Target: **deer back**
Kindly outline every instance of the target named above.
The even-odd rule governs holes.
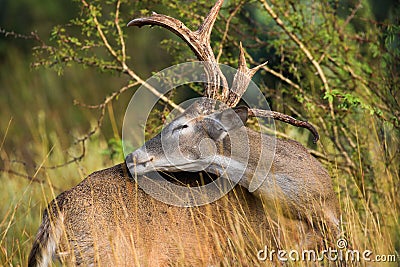
[[[276,247],[271,241],[269,222],[262,201],[241,187],[237,187],[227,195],[215,202],[199,207],[186,208],[173,206],[157,201],[140,189],[123,163],[92,174],[75,187],[62,193],[50,203],[43,217],[43,221],[30,256],[30,265],[50,258],[50,247],[54,245],[57,256],[64,262],[80,265],[102,264],[123,265],[164,266],[171,264],[192,265],[201,266],[218,263],[222,260],[234,262],[238,252],[231,248],[237,246],[249,252],[256,260],[256,252],[266,244]],[[194,174],[186,173],[188,180],[193,180]],[[38,249],[38,245],[45,249]]]

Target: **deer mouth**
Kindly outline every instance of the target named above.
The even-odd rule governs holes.
[[[178,159],[174,158],[169,158],[169,160],[158,159],[156,160],[154,156],[142,155],[141,151],[137,150],[126,157],[125,162],[132,175],[142,175],[154,171],[165,171],[170,172],[189,171],[189,172],[205,170],[211,163],[211,162],[199,160]]]
[[[151,163],[154,162],[154,157],[152,156],[144,158],[134,154],[133,152],[126,157],[125,162],[128,168],[131,172],[133,174],[143,174],[152,170],[153,170],[153,167]]]

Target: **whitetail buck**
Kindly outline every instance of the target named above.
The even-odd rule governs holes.
[[[329,175],[319,162],[310,155],[305,148],[295,141],[277,139],[275,156],[269,154],[269,136],[263,135],[243,126],[249,116],[259,116],[270,117],[310,129],[317,138],[316,130],[310,125],[280,113],[242,107],[217,111],[213,111],[213,98],[225,104],[229,108],[237,105],[257,67],[252,69],[247,68],[242,47],[240,53],[239,67],[231,89],[217,64],[209,42],[211,30],[223,0],[218,1],[197,31],[192,32],[176,19],[163,15],[155,14],[150,17],[132,20],[127,26],[157,25],[167,28],[182,38],[194,52],[199,60],[211,62],[206,72],[211,83],[206,85],[205,94],[210,100],[192,106],[162,130],[162,134],[170,135],[173,141],[178,143],[183,156],[189,158],[192,165],[177,166],[169,164],[161,148],[161,134],[149,140],[144,146],[127,157],[127,162],[92,174],[75,187],[61,194],[49,204],[29,255],[29,266],[47,266],[54,255],[67,264],[83,265],[128,266],[167,266],[174,265],[203,266],[217,264],[230,265],[242,261],[242,265],[257,265],[256,252],[265,246],[279,247],[294,243],[309,247],[314,245],[325,225],[329,232],[335,233],[338,222],[338,206]],[[161,170],[176,171],[179,167],[192,171],[200,171],[205,165],[208,172],[219,174],[230,168],[226,178],[239,181],[239,185],[219,200],[203,206],[186,208],[169,205],[156,200],[144,192],[135,181],[134,177],[154,168]],[[249,151],[250,157],[245,166],[239,156],[230,167],[228,155],[231,151],[229,144],[234,134],[238,136],[245,134],[250,142],[243,142],[247,147],[235,148]],[[180,184],[199,185],[199,173],[176,173],[170,181]],[[251,189],[252,180],[257,174],[267,178],[252,194],[241,186]],[[264,174],[258,165],[269,158],[272,168]],[[199,149],[197,145],[206,138],[214,154],[210,158],[208,146]],[[272,210],[276,210],[279,217],[271,217]],[[132,175],[127,167],[136,170]],[[281,226],[288,230],[282,234]],[[223,85],[221,92],[217,84]],[[289,224],[281,225],[286,219]]]

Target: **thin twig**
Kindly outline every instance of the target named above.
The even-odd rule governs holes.
[[[303,89],[301,86],[291,80],[283,75],[283,74],[277,72],[266,65],[264,65],[263,64],[262,69],[266,71],[285,82],[299,91],[306,100],[310,100],[309,99],[306,95]],[[254,65],[260,64],[259,63],[255,61],[251,55],[245,50],[246,58],[248,58],[250,63]],[[238,44],[237,46],[239,47],[240,45]]]
[[[240,9],[244,3],[240,2],[233,11],[228,18],[225,25],[225,30],[223,34],[223,36],[218,49],[218,54],[216,58],[216,60],[218,63],[222,55],[223,50],[223,46],[227,38],[228,30],[229,32],[230,23],[233,18]]]
[[[135,83],[131,83],[121,88],[117,91],[113,92],[110,96],[106,97],[104,101],[100,104],[96,105],[89,105],[82,103],[81,104],[78,100],[74,100],[74,104],[85,108],[92,109],[98,109],[102,108],[112,101],[120,95],[129,89],[136,86],[140,84],[139,82],[133,82]]]
[[[343,32],[345,27],[352,21],[355,16],[357,12],[362,6],[362,0],[359,0],[355,7],[352,10],[351,14],[347,17],[345,21],[341,26],[339,30],[339,34]]]
[[[322,82],[324,86],[325,92],[330,93],[331,91],[329,86],[328,81],[323,70],[322,69],[321,65],[316,61],[312,54],[303,43],[304,42],[301,42],[299,38],[288,29],[272,8],[267,2],[266,0],[261,0],[261,2],[266,10],[275,21],[277,25],[281,27],[286,34],[296,43],[316,69]],[[329,105],[332,119],[335,119],[334,109],[333,104],[330,100]]]
[[[132,70],[128,67],[125,61],[119,58],[117,52],[113,49],[103,31],[100,22],[95,14],[93,6],[89,5],[85,0],[81,0],[84,6],[88,8],[95,24],[98,33],[101,39],[109,53],[113,56],[115,60],[121,64],[123,71],[129,75],[132,78],[147,88],[151,92],[158,97],[158,98],[172,106],[174,108],[181,112],[184,110],[162,94],[158,92],[158,90],[148,84],[143,80]],[[121,39],[124,36],[120,36]],[[118,29],[119,25],[117,28]],[[122,35],[122,30],[121,33]]]
[[[24,178],[32,182],[38,183],[41,184],[46,184],[46,182],[35,177],[25,174],[20,173],[10,169],[4,169],[0,168],[0,172],[8,173],[9,174],[20,177]],[[53,185],[49,185],[51,184],[48,185],[54,188],[52,189],[55,189],[61,191],[61,189]]]
[[[123,35],[123,33],[119,24],[119,20],[120,4],[121,4],[120,0],[118,0],[116,5],[115,18],[114,22],[118,32],[119,40],[120,38],[122,57],[122,62],[125,63],[126,61],[126,50],[125,41]]]

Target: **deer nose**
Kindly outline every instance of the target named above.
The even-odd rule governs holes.
[[[148,157],[148,158],[141,161],[137,160],[136,164],[140,164],[145,166],[143,167],[147,167],[147,165],[155,159],[153,158],[155,157],[152,156]]]
[[[131,153],[127,155],[125,159],[125,161],[128,167],[133,166],[135,161],[137,160],[135,159],[134,161],[132,154],[133,153]]]
[[[125,160],[127,164],[131,166],[136,165],[136,166],[140,165],[144,165],[145,168],[150,162],[154,161],[154,156],[144,155],[142,155],[136,151],[135,152],[128,154]]]

